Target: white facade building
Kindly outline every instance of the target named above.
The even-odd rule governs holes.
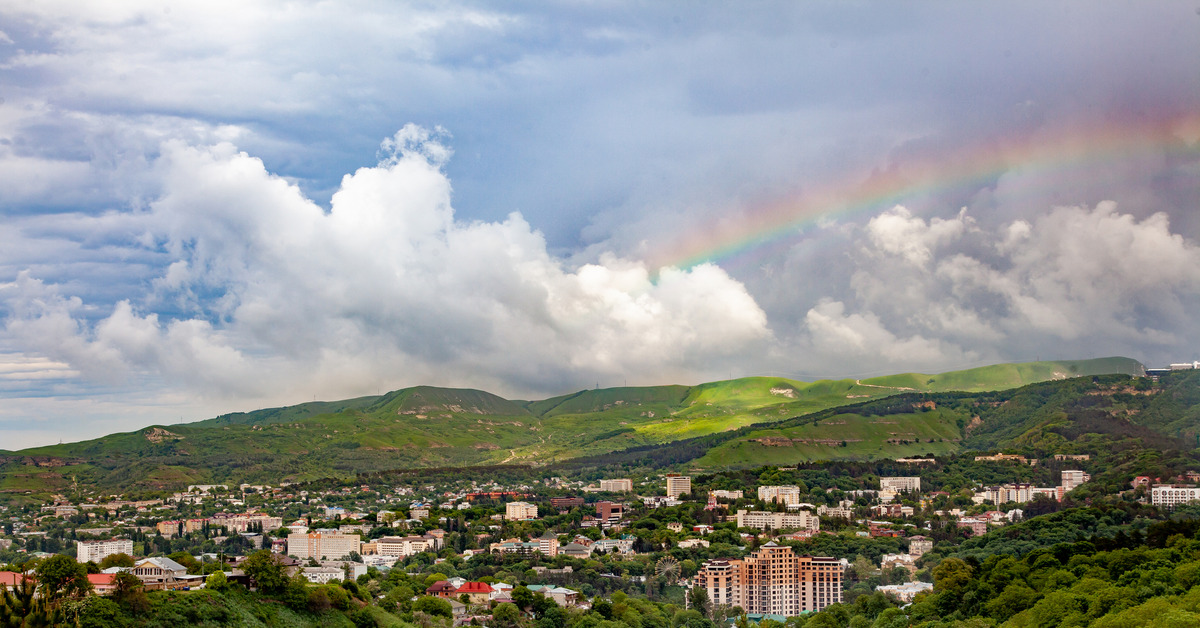
[[[631,479],[612,479],[610,480],[600,480],[599,487],[601,491],[616,492],[629,492],[633,490],[632,481]]]
[[[815,515],[806,511],[791,513],[754,511],[738,510],[736,514],[737,527],[751,527],[764,530],[771,529],[798,529],[815,531],[819,530],[819,518]]]
[[[113,554],[123,553],[132,557],[133,553],[133,541],[126,539],[107,539],[109,540],[77,541],[77,555],[76,560],[81,563],[93,561],[98,563],[106,557]]]
[[[1163,508],[1171,509],[1179,505],[1200,501],[1200,487],[1167,485],[1151,487],[1151,504]]]
[[[533,520],[538,518],[538,509],[536,505],[526,502],[510,502],[506,504],[506,509],[505,520],[518,521]]]

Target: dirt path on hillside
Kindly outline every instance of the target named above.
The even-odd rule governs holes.
[[[906,391],[916,391],[916,389],[908,387],[892,387],[876,385],[867,384],[863,384],[860,380],[856,380],[856,385],[864,387],[871,387],[875,388],[895,390]]]

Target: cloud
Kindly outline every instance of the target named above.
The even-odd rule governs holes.
[[[451,152],[441,134],[410,125],[384,142],[380,164],[346,175],[327,212],[306,198],[294,185],[268,172],[261,161],[226,143],[200,147],[169,140],[152,166],[163,192],[140,214],[90,217],[96,229],[126,228],[123,250],[159,250],[167,260],[144,294],[119,301],[106,315],[87,317],[85,301],[25,272],[5,292],[7,337],[21,347],[63,361],[90,378],[110,380],[151,375],[212,398],[280,398],[314,390],[342,396],[405,383],[494,386],[503,391],[547,393],[623,376],[640,380],[703,377],[764,348],[771,337],[765,315],[741,285],[716,265],[664,270],[655,278],[642,263],[606,255],[598,262],[571,268],[548,252],[544,238],[517,213],[500,222],[458,222],[451,206],[451,184],[442,169]]]

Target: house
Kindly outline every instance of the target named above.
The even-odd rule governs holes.
[[[573,590],[555,586],[545,585],[530,585],[528,588],[535,594],[539,593],[553,600],[560,606],[573,606],[577,604],[579,593]]]
[[[572,558],[576,558],[585,559],[591,556],[591,549],[578,543],[569,543],[559,549],[559,554]]]
[[[99,595],[107,595],[116,590],[115,578],[117,574],[111,573],[102,573],[98,574],[88,574],[87,578],[95,593]]]
[[[310,583],[319,584],[326,584],[330,582],[341,582],[344,578],[344,570],[331,567],[304,567],[301,573]]]
[[[688,539],[679,542],[677,547],[681,548],[708,547],[710,545],[709,541],[701,539]]]
[[[457,588],[446,580],[436,582],[426,589],[425,594],[431,596],[447,599],[453,598]]]
[[[203,581],[203,576],[195,577],[188,577],[186,567],[166,557],[150,557],[137,562],[131,571],[143,584],[148,590],[173,590],[184,589]]]
[[[469,599],[469,603],[475,605],[487,604],[493,592],[492,587],[486,583],[482,582],[466,582],[454,592],[454,596],[457,600],[461,595],[467,595]]]

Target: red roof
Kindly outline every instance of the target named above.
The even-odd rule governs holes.
[[[89,582],[95,587],[108,586],[113,586],[115,579],[115,574],[88,574],[87,577]]]
[[[9,587],[16,587],[23,578],[33,578],[30,576],[24,576],[19,573],[8,571],[0,571],[0,583]]]
[[[444,580],[436,582],[426,589],[426,594],[432,594],[444,592],[452,592],[456,589],[447,581]]]
[[[489,594],[493,592],[492,587],[486,583],[482,582],[467,582],[455,591],[455,593],[464,594],[481,593],[485,593]]]

